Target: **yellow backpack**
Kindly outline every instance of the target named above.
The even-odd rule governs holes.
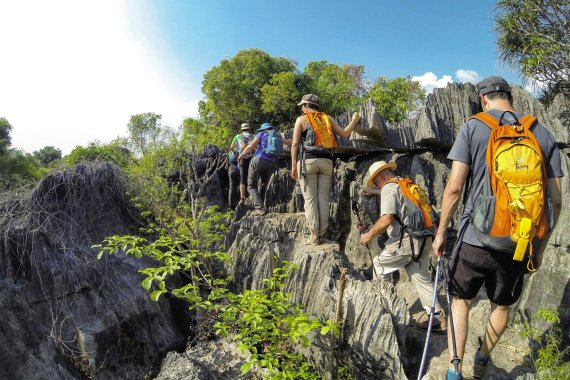
[[[540,145],[530,129],[538,120],[534,117],[526,114],[519,121],[512,112],[506,111],[499,120],[486,113],[481,112],[471,117],[484,123],[492,130],[488,143],[486,155],[486,172],[483,192],[475,201],[472,217],[472,223],[481,241],[484,245],[496,250],[509,253],[514,252],[513,260],[521,261],[528,255],[529,260],[527,267],[529,271],[535,271],[532,256],[532,240],[544,238],[551,227],[549,217],[552,213],[548,210],[546,170]],[[502,125],[503,118],[509,112],[516,120],[512,125]]]

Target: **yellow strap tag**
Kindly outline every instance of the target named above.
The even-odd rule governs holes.
[[[530,231],[532,226],[532,222],[530,218],[521,218],[519,229],[519,237],[514,255],[513,260],[519,261],[523,260],[528,247],[529,241]]]

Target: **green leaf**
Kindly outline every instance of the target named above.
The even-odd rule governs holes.
[[[157,290],[153,292],[152,292],[150,296],[151,300],[157,302],[160,297],[166,291],[162,290]]]
[[[245,363],[240,367],[240,371],[243,373],[246,373],[250,371],[252,367],[252,364],[250,363]]]
[[[145,290],[149,290],[152,285],[152,277],[146,277],[142,282],[142,286]]]

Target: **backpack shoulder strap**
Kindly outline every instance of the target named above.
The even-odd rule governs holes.
[[[480,112],[471,116],[469,119],[476,119],[482,122],[492,129],[496,128],[500,125],[499,121],[489,114],[484,112]],[[517,121],[526,128],[524,129],[530,130],[538,120],[534,116],[526,114]],[[511,113],[510,111],[505,111]]]
[[[489,114],[484,112],[480,112],[478,113],[473,115],[468,119],[476,119],[480,121],[486,125],[490,128],[493,129],[499,126],[499,121]]]
[[[538,121],[539,120],[535,117],[527,114],[520,118],[519,122],[526,128],[524,129],[530,130]]]

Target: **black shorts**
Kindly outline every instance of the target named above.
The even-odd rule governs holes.
[[[485,284],[489,301],[501,306],[508,306],[514,304],[520,296],[523,287],[524,275],[526,267],[526,261],[519,262],[512,259],[512,254],[497,252],[485,247],[476,247],[463,242],[456,258],[450,263],[449,290],[452,295],[460,299],[470,300],[474,298],[483,284]]]

